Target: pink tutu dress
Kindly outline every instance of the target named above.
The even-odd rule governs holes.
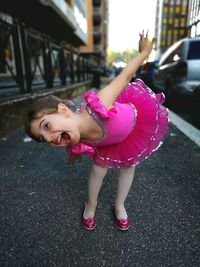
[[[74,146],[68,147],[68,151],[71,153],[79,153],[88,152],[96,164],[107,167],[127,167],[134,166],[150,156],[161,144],[168,130],[168,111],[165,107],[161,106],[165,99],[163,93],[156,94],[147,87],[142,80],[137,79],[136,81],[127,85],[119,96],[111,109],[107,110],[96,93],[91,91],[84,94],[85,105],[86,109],[95,121],[99,124],[103,131],[103,137],[95,142],[81,142]]]

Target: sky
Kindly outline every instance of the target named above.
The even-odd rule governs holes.
[[[109,0],[109,32],[108,45],[108,49],[115,51],[123,51],[127,48],[134,49],[138,49],[139,32],[143,30],[149,30],[149,35],[151,38],[154,34],[155,22],[156,4],[156,0]]]

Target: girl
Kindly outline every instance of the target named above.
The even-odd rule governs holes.
[[[35,101],[31,107],[26,123],[26,131],[31,137],[40,142],[47,142],[49,145],[58,147],[63,146],[67,147],[73,162],[73,155],[88,152],[92,157],[94,162],[89,179],[88,188],[88,199],[85,204],[82,219],[82,223],[85,228],[89,230],[94,229],[96,225],[95,212],[97,204],[98,195],[104,178],[107,172],[108,168],[117,167],[121,167],[118,182],[118,190],[114,205],[115,219],[116,227],[121,230],[127,230],[129,227],[129,221],[124,204],[133,180],[135,166],[148,157],[161,143],[167,131],[168,125],[168,110],[161,106],[164,100],[164,96],[160,94],[155,95],[141,80],[136,80],[134,83],[128,84],[134,74],[145,59],[151,52],[155,43],[155,38],[148,40],[148,31],[145,36],[143,31],[140,35],[138,56],[132,59],[119,75],[108,85],[97,93],[89,92],[83,95],[85,102],[82,106],[81,110],[75,112],[71,110],[69,103],[66,104],[56,97],[48,96]]]

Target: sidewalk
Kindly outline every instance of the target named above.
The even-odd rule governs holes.
[[[132,267],[137,266],[148,267],[183,266],[188,267],[200,266],[200,147],[179,130],[175,125],[171,123],[169,133],[163,145],[147,160],[137,167],[134,183],[127,200],[127,209],[131,222],[131,228],[126,232],[121,232],[116,229],[113,222],[112,205],[116,184],[117,170],[110,170],[105,180],[99,199],[99,203],[96,215],[97,221],[97,228],[91,232],[84,229],[80,223],[83,202],[86,198],[87,186],[87,180],[90,170],[91,162],[85,157],[82,162],[75,165],[65,165],[66,157],[65,149],[55,149],[43,144],[38,144],[33,141],[29,143],[22,128],[13,132],[5,138],[0,139],[0,168],[1,203],[0,208],[1,214],[0,221],[0,266],[4,267],[19,266],[47,267],[56,266],[62,267],[85,266],[95,266]]]

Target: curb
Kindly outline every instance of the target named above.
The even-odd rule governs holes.
[[[169,112],[170,122],[173,124],[182,132],[198,146],[200,147],[200,130],[199,130],[193,126],[189,123],[187,122],[179,116],[170,110]]]

